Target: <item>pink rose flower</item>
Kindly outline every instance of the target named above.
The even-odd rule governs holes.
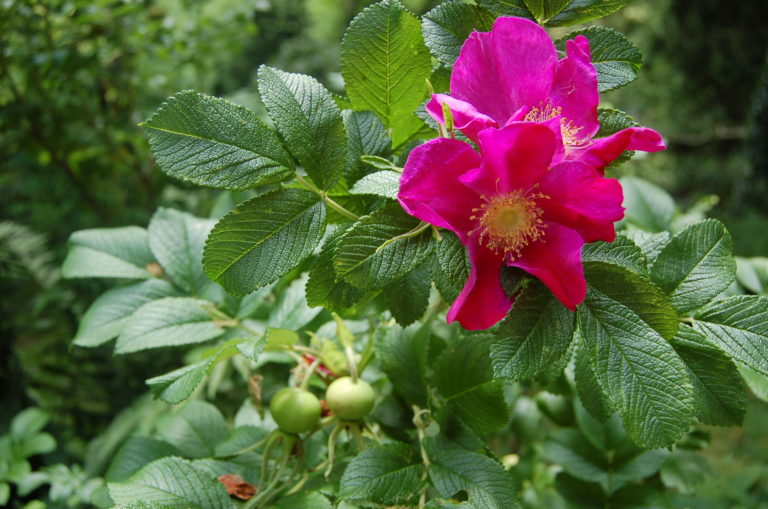
[[[566,56],[558,60],[557,50],[545,30],[535,23],[522,18],[499,17],[491,32],[473,32],[465,42],[452,71],[450,87],[452,95],[435,94],[427,105],[428,112],[440,123],[444,123],[442,104],[448,104],[454,119],[454,126],[474,142],[478,142],[478,133],[484,128],[505,126],[515,122],[528,121],[553,124],[561,129],[562,146],[555,155],[555,160],[580,160],[601,171],[626,150],[659,151],[665,148],[660,135],[650,128],[630,127],[605,138],[595,139],[599,126],[597,111],[599,100],[597,73],[591,61],[589,40],[581,35],[566,42]]]
[[[519,268],[540,279],[564,305],[573,310],[586,297],[586,287],[580,251],[585,243],[599,240],[612,241],[615,237],[614,223],[623,217],[623,192],[617,180],[606,178],[593,167],[579,160],[552,162],[563,146],[561,130],[550,123],[514,122],[502,128],[480,130],[475,136],[480,153],[464,142],[447,138],[434,139],[414,149],[408,158],[401,180],[399,202],[408,213],[426,222],[453,231],[467,248],[472,266],[469,278],[447,315],[449,323],[455,320],[467,329],[486,329],[502,319],[511,307],[512,301],[503,291],[500,281],[500,270],[504,264]]]

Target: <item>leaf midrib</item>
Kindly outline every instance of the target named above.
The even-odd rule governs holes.
[[[235,258],[220,271],[216,274],[215,279],[219,278],[243,258],[264,243],[295,222],[298,218],[317,205],[321,201],[315,201],[308,206],[300,211],[283,224],[278,228],[272,231],[265,237],[253,244],[254,245]],[[224,232],[230,232],[230,230],[224,230]],[[273,192],[276,194],[279,190]]]

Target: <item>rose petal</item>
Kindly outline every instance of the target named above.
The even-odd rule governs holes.
[[[567,155],[568,159],[579,160],[594,167],[599,171],[603,172],[605,167],[615,160],[626,150],[639,150],[649,152],[656,152],[666,149],[660,134],[652,129],[640,127],[630,127],[605,138],[595,139],[585,148],[572,151]]]
[[[549,198],[537,201],[544,211],[543,220],[561,224],[579,232],[586,242],[592,242],[597,240],[612,241],[615,237],[614,223],[623,218],[624,213],[622,188],[617,180],[603,177],[598,171],[585,163],[575,161],[557,164],[540,180],[540,191]]]
[[[479,145],[482,156],[482,162],[479,168],[469,172],[461,178],[462,182],[478,194],[488,196],[520,189],[526,190],[537,182],[546,172],[554,154],[561,145],[558,141],[557,136],[548,125],[529,122],[512,123],[502,129],[485,129],[479,133]]]
[[[478,195],[462,184],[459,179],[463,174],[480,165],[480,157],[467,143],[453,139],[437,138],[417,147],[410,153],[401,178],[398,199],[406,212],[426,222],[452,230],[463,240],[473,227],[469,219],[472,209],[478,206],[480,199]]]
[[[547,223],[546,234],[543,241],[531,242],[525,249],[520,258],[507,264],[522,269],[541,280],[565,306],[572,310],[583,301],[586,295],[586,284],[581,257],[581,250],[584,244],[584,239],[576,231],[556,223]]]
[[[472,104],[478,111],[491,117],[500,125],[504,125],[510,117],[523,106],[534,106],[546,100],[551,89],[557,60],[557,52],[546,31],[534,22],[520,18],[500,17],[496,21],[491,32],[473,32],[463,45],[451,75],[451,92],[454,97]]]
[[[512,306],[512,301],[504,292],[500,282],[500,270],[503,265],[502,257],[475,242],[471,242],[468,247],[471,266],[470,275],[461,292],[452,305],[447,315],[448,324],[456,320],[467,330],[477,330],[489,328],[503,318]]]
[[[553,106],[562,106],[562,116],[575,128],[581,128],[577,135],[578,138],[591,138],[599,129],[597,110],[599,99],[597,75],[595,68],[591,61],[589,41],[585,36],[578,36],[566,42],[566,48],[567,56],[559,61],[555,70],[554,80],[550,96]]]
[[[442,104],[447,104],[449,107],[453,116],[454,126],[457,129],[474,142],[477,143],[477,136],[480,130],[491,127],[497,127],[496,122],[488,116],[478,112],[472,105],[464,101],[456,99],[444,94],[434,94],[431,99],[426,105],[426,109],[435,120],[441,124],[445,124],[443,113]]]

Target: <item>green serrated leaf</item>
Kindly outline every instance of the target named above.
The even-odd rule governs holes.
[[[660,471],[660,477],[664,486],[675,489],[682,493],[689,494],[694,494],[698,488],[712,473],[705,457],[697,452],[691,451],[678,450],[672,455],[668,459]]]
[[[132,436],[125,441],[116,452],[105,475],[105,479],[108,483],[125,481],[142,468],[153,461],[168,456],[176,456],[180,453],[174,446],[168,443],[154,438],[142,436]]]
[[[436,448],[430,446],[432,442],[427,442],[430,461],[429,474],[434,486],[443,497],[451,497],[464,490],[469,498],[469,506],[486,509],[511,509],[520,507],[516,496],[514,483],[510,474],[498,463],[490,458],[477,453],[454,447]]]
[[[528,9],[540,23],[544,23],[563,10],[563,8],[571,2],[571,0],[524,0],[525,4],[528,8]]]
[[[183,455],[190,458],[199,458],[215,456],[216,445],[225,440],[229,434],[225,419],[216,407],[209,403],[201,401],[190,401],[183,406],[179,412],[158,423],[158,431],[161,437],[171,444],[178,448]]]
[[[314,193],[300,189],[278,189],[247,201],[238,206],[218,222],[212,231],[205,246],[203,260],[205,271],[209,278],[219,283],[229,292],[241,295],[248,293],[275,280],[295,267],[312,252],[319,243],[325,230],[325,206]]]
[[[629,127],[635,126],[639,126],[629,115],[622,111],[614,108],[598,107],[598,122],[600,127],[594,138],[602,138],[607,137]],[[635,151],[624,151],[621,155],[609,164],[608,169],[614,169],[628,161],[634,156]]]
[[[490,353],[495,377],[519,380],[527,380],[535,377],[566,353],[573,337],[575,317],[574,313],[564,307],[542,283],[536,282],[527,287],[516,300],[512,309],[496,334],[499,340],[492,345]]]
[[[658,255],[650,271],[652,280],[669,295],[671,301],[681,313],[701,307],[727,288],[735,280],[736,264],[732,256],[732,242],[730,234],[720,222],[714,219],[709,219],[689,226],[673,237]]]
[[[307,278],[304,274],[302,277],[295,280],[281,293],[271,310],[267,322],[270,327],[277,327],[296,331],[300,330],[312,321],[322,310],[317,308],[310,308],[307,304],[304,290],[307,283]]]
[[[464,3],[454,0],[439,5],[422,16],[422,31],[425,43],[434,57],[448,68],[452,68],[453,64],[458,56],[461,48],[467,38],[473,30],[482,31],[490,31],[495,18],[489,11],[481,7]]]
[[[122,354],[160,347],[178,346],[208,341],[221,335],[226,331],[213,321],[205,308],[211,304],[206,301],[184,297],[167,297],[146,303],[136,310],[128,320],[116,343],[115,354]]]
[[[165,281],[157,279],[149,279],[139,283],[113,288],[98,297],[88,309],[81,320],[73,344],[82,347],[96,347],[118,336],[122,331],[130,316],[141,306],[151,301],[165,297],[178,296],[180,292],[171,284]]]
[[[236,456],[254,448],[254,445],[261,441],[267,434],[267,430],[253,426],[239,426],[231,431],[228,437],[215,445],[215,457],[221,457]]]
[[[360,158],[365,155],[384,156],[388,154],[391,144],[386,129],[379,118],[373,113],[369,111],[360,111],[344,110],[342,114],[348,137],[348,158],[344,174],[347,182],[351,185],[365,175],[370,172],[370,168]]]
[[[425,261],[435,249],[431,231],[427,229],[415,235],[411,234],[422,223],[404,212],[398,203],[392,203],[384,208],[360,220],[344,236],[337,247],[334,259],[334,268],[339,277],[362,289],[379,289],[400,279]]]
[[[496,340],[495,336],[471,335],[458,340],[440,355],[434,366],[434,384],[446,400],[449,407],[468,427],[480,436],[499,430],[509,423],[509,411],[504,398],[502,381],[494,378],[493,371],[489,357],[491,344]]]
[[[375,338],[375,351],[381,363],[381,369],[392,382],[395,391],[409,403],[423,407],[427,405],[428,393],[426,378],[426,368],[429,340],[429,334],[425,334],[423,330],[412,327],[405,329],[395,325],[395,327],[378,329]]]
[[[644,255],[648,266],[652,265],[655,261],[658,255],[672,237],[669,232],[652,233],[641,230],[629,230],[622,233],[632,240],[641,250]]]
[[[293,346],[299,342],[299,335],[295,332],[290,330],[271,327],[267,330],[266,339],[266,349],[271,350],[282,349],[287,346]]]
[[[548,20],[546,25],[552,27],[567,26],[582,23],[605,16],[623,7],[628,4],[630,0],[573,0],[555,16]]]
[[[669,343],[627,307],[590,288],[586,299],[578,309],[578,319],[584,346],[587,350],[596,379],[624,421],[627,432],[634,442],[641,446],[650,448],[670,445],[683,436],[687,431],[693,416],[693,389],[684,364]]]
[[[174,404],[183,401],[189,397],[198,386],[207,372],[211,364],[211,360],[204,360],[183,367],[153,378],[146,380],[146,383],[155,397],[166,402]]]
[[[626,446],[620,447],[618,453],[612,456],[598,449],[576,429],[561,429],[551,434],[544,445],[544,453],[549,460],[561,466],[568,474],[585,481],[598,483],[608,495],[630,482],[645,478],[657,472],[670,455],[665,449],[646,451]]]
[[[67,278],[98,277],[139,279],[146,279],[153,276],[147,269],[147,265],[155,261],[149,248],[147,230],[138,227],[130,226],[128,227],[81,230],[73,233],[68,240],[69,251],[62,267],[62,275]]]
[[[522,17],[535,20],[535,18],[528,8],[524,0],[477,0],[477,4],[489,10],[498,15]]]
[[[736,257],[737,267],[736,277],[739,284],[751,292],[757,294],[761,294],[765,293],[768,286],[768,258],[764,257],[754,257],[750,258]]]
[[[689,326],[681,324],[677,333],[671,340],[672,345],[685,363],[694,389],[695,407],[697,418],[704,424],[723,426],[738,426],[742,424],[746,410],[746,397],[743,383],[736,367],[725,353],[708,342],[706,337]]]
[[[737,296],[711,303],[695,315],[693,325],[696,330],[704,334],[706,338],[726,353],[735,361],[764,375],[768,375],[768,298],[756,296]]]
[[[429,300],[431,285],[431,264],[424,263],[403,278],[385,287],[383,293],[388,308],[397,322],[402,326],[407,326],[419,319],[425,313]]]
[[[384,0],[365,9],[350,23],[341,45],[342,75],[344,79],[348,96],[354,108],[358,110],[371,110],[377,114],[386,128],[391,130],[392,143],[394,147],[400,146],[424,125],[413,113],[421,104],[427,93],[424,81],[431,75],[431,64],[429,52],[424,44],[418,19],[406,10],[398,0]]]
[[[261,97],[278,131],[282,136],[290,150],[316,185],[325,190],[332,188],[341,176],[347,161],[347,147],[346,132],[340,111],[329,92],[315,79],[306,75],[289,73],[263,65],[258,70],[258,86]]]
[[[399,442],[395,442],[370,448],[358,454],[347,467],[340,483],[340,497],[345,500],[356,501],[374,501],[378,504],[390,505],[405,502],[416,497],[421,483],[420,475],[422,468],[420,459],[414,450],[407,445]]]
[[[438,271],[436,271],[436,286],[445,300],[451,302],[455,300],[464,286],[470,274],[471,266],[466,249],[455,234],[447,230],[441,230],[441,239],[437,246],[436,255]]]
[[[676,207],[672,198],[666,191],[651,183],[635,177],[622,177],[620,181],[624,194],[624,206],[626,210],[624,221],[628,223],[651,232],[659,232],[669,230],[676,211]]]
[[[199,385],[205,375],[209,373],[214,365],[237,354],[247,340],[241,339],[233,339],[209,350],[201,361],[195,363],[147,380],[146,383],[156,398],[174,404],[179,403],[189,397]],[[263,348],[265,340],[262,336],[249,345],[253,352],[253,348]],[[251,353],[252,357],[259,355]]]
[[[600,127],[595,137],[600,138],[607,137],[629,127],[640,126],[628,114],[618,109],[605,107],[598,107],[598,120]]]
[[[676,332],[679,324],[678,313],[662,290],[646,278],[619,265],[608,263],[593,261],[584,263],[585,276],[590,287],[595,289],[611,299],[629,308],[665,339],[671,338]]]
[[[599,421],[605,421],[613,412],[608,398],[601,387],[597,379],[591,366],[591,362],[589,350],[584,346],[583,341],[579,341],[576,353],[576,358],[574,366],[574,370],[577,393],[581,402],[590,415]]]
[[[574,38],[580,35],[586,37],[590,41],[591,60],[597,72],[599,92],[606,92],[623,86],[635,80],[643,63],[642,55],[637,47],[620,33],[608,27],[591,27],[573,32],[554,42],[559,51],[565,51],[566,41]]]
[[[403,170],[395,166],[394,162],[386,158],[373,155],[362,155],[360,158],[361,162],[374,168],[378,170],[384,170],[401,172]]]
[[[333,257],[339,243],[350,224],[335,229],[327,238],[313,267],[309,274],[305,290],[308,305],[313,307],[322,306],[333,312],[349,307],[363,296],[363,292],[337,277],[333,263]]]
[[[746,384],[757,398],[762,400],[768,402],[768,376],[762,374],[758,372],[743,366],[736,366],[739,372]]]
[[[276,134],[263,123],[255,113],[222,99],[209,96],[193,91],[183,91],[168,99],[142,126],[146,129],[150,145],[156,161],[162,170],[170,176],[201,185],[227,189],[245,189],[286,180],[294,174],[294,166],[292,160],[284,150]]]
[[[647,275],[646,262],[646,258],[642,251],[633,241],[626,237],[621,236],[617,236],[613,242],[607,242],[599,241],[584,245],[582,252],[582,262],[603,262],[618,265],[642,275]]]
[[[108,483],[111,498],[117,504],[129,504],[137,501],[146,504],[155,504],[170,509],[232,509],[232,503],[222,484],[210,473],[195,467],[188,461],[174,456],[157,460],[147,465],[125,482]]]
[[[215,221],[197,218],[188,214],[171,209],[159,208],[148,225],[149,245],[153,254],[164,270],[177,285],[190,293],[194,293],[209,282],[202,269],[202,254],[205,241]]]
[[[280,509],[334,509],[334,507],[325,496],[318,492],[313,491],[309,492],[298,493],[285,497],[283,497],[276,501],[273,507]],[[343,509],[342,505],[338,505],[338,509]]]
[[[381,196],[387,198],[395,200],[398,195],[400,183],[400,174],[395,171],[378,171],[364,176],[358,180],[350,190],[350,194],[369,195]]]

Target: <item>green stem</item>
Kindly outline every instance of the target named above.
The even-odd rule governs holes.
[[[366,449],[366,446],[362,434],[360,426],[358,423],[355,423],[350,426],[350,430],[352,434],[355,441],[359,453]]]
[[[333,467],[333,463],[335,455],[335,447],[337,438],[344,426],[341,422],[338,422],[332,431],[329,436],[328,443],[328,466],[325,472],[325,478],[328,479],[332,473]]]
[[[396,236],[389,239],[377,248],[376,252],[380,251],[390,244],[398,240],[415,236],[422,232],[431,226],[430,224],[422,221],[415,227],[411,230],[405,233]]]
[[[320,359],[318,356],[307,368],[304,374],[304,378],[299,388],[306,391],[309,386],[309,382],[314,372],[320,363]]]
[[[242,509],[252,509],[264,505],[274,496],[276,487],[279,483],[281,477],[286,468],[291,455],[292,450],[296,440],[296,437],[280,433],[277,438],[282,439],[283,443],[278,465],[270,476],[268,485],[255,497],[249,500],[246,504],[242,506]]]
[[[328,196],[326,191],[321,190],[309,181],[297,173],[295,176],[297,181],[308,190],[316,194],[330,207],[346,217],[356,221],[360,219],[360,217],[342,206]]]
[[[422,409],[413,404],[412,409],[414,413],[413,422],[417,429],[421,457],[424,468],[422,474],[422,481],[424,484],[421,490],[419,498],[419,509],[425,508],[426,501],[428,472],[431,462],[424,446],[424,442],[426,438],[426,429],[427,425],[422,416],[429,413],[430,410]]]
[[[258,483],[258,488],[261,490],[266,482],[266,475],[269,468],[269,461],[273,451],[281,435],[277,430],[269,435],[269,438],[263,454],[262,461],[261,470]]]
[[[353,350],[351,346],[347,345],[344,349],[345,354],[347,358],[349,371],[350,372],[350,376],[355,384],[358,377],[358,372],[357,365],[355,361],[355,355]]]

